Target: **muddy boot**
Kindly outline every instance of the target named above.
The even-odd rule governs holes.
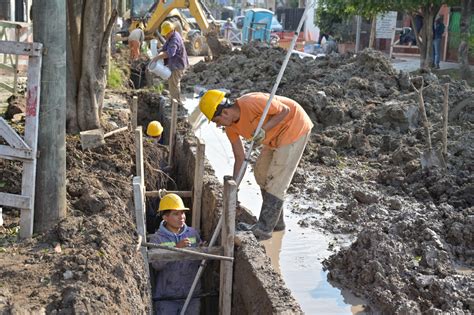
[[[286,227],[286,225],[284,221],[284,216],[283,209],[281,209],[281,212],[278,220],[273,230],[274,231],[284,231]]]
[[[283,203],[283,200],[280,199],[269,193],[264,192],[263,197],[263,201],[261,210],[258,222],[254,225],[243,223],[238,223],[237,229],[241,231],[252,231],[255,236],[258,240],[266,240],[272,237],[272,232],[280,216],[281,211]]]

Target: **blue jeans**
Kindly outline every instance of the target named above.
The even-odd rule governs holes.
[[[441,38],[437,39],[433,39],[433,61],[434,65],[439,67],[440,59],[441,42]]]

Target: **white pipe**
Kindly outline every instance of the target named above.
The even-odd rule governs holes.
[[[281,68],[263,113],[258,125],[254,133],[254,135],[258,134],[269,110],[270,105],[278,87],[291,55],[303,23],[307,16],[307,13],[310,8],[314,6],[314,2],[311,2],[309,6],[307,6],[300,21]],[[184,315],[190,302],[195,289],[204,269],[206,262],[204,258],[201,263],[185,302],[185,303],[179,315]],[[245,172],[252,149],[253,149],[254,141],[252,141],[246,155],[246,157],[242,165],[236,180],[237,187],[239,187],[241,181]],[[223,216],[221,216],[209,243],[209,246],[213,246],[220,232],[223,221]]]

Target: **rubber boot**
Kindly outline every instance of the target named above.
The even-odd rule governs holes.
[[[261,210],[258,222],[256,224],[252,225],[244,223],[239,223],[236,229],[243,231],[252,231],[255,236],[258,240],[266,240],[272,238],[272,233],[277,222],[280,216],[283,203],[283,201],[277,197],[267,192],[263,192],[263,201]]]
[[[284,216],[283,209],[281,209],[280,217],[279,218],[273,230],[274,231],[281,231],[285,230],[286,226],[285,222],[284,221]]]

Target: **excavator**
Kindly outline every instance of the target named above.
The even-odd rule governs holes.
[[[206,55],[209,47],[213,56],[219,56],[224,50],[228,49],[228,44],[224,43],[218,39],[219,25],[215,21],[206,6],[199,0],[131,0],[131,18],[130,31],[137,27],[141,21],[145,26],[144,32],[146,39],[158,38],[163,44],[163,39],[159,33],[161,25],[164,21],[168,20],[173,22],[185,41],[186,48],[189,55],[196,56]],[[199,29],[193,28],[180,11],[178,9],[189,9],[190,13],[195,19]],[[208,22],[209,17],[212,22]]]

